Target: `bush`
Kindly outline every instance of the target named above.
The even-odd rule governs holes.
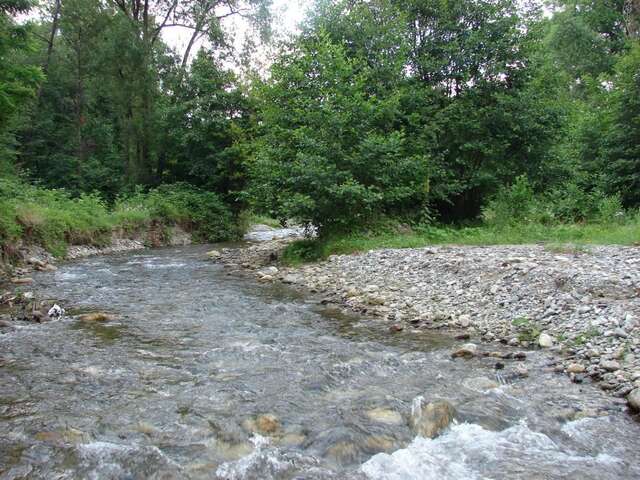
[[[510,186],[504,187],[499,191],[483,210],[483,219],[488,225],[498,227],[512,226],[522,224],[539,224],[543,225],[581,223],[599,223],[606,224],[615,222],[620,223],[625,217],[622,201],[619,195],[608,196],[599,190],[587,190],[573,182],[569,182],[546,194],[535,194],[529,182],[526,177],[521,176]]]
[[[262,102],[260,137],[256,144],[256,156],[250,167],[251,174],[250,197],[253,208],[278,219],[292,219],[305,225],[316,227],[320,237],[347,232],[368,226],[382,216],[395,216],[422,212],[428,196],[428,162],[422,151],[414,149],[401,124],[398,93],[381,88],[373,95],[370,87],[377,84],[375,76],[366,63],[350,58],[342,45],[334,43],[325,33],[300,40],[291,52],[273,66],[269,83],[260,90],[259,98]]]
[[[229,240],[237,237],[239,233],[230,210],[221,201],[216,194],[198,189],[185,184],[162,185],[146,194],[139,191],[127,198],[119,198],[116,203],[114,215],[125,230],[131,231],[154,224],[171,225],[178,225],[191,232],[195,241],[202,242],[213,242]]]
[[[164,228],[168,226],[179,225],[192,233],[196,242],[214,242],[235,238],[238,232],[230,211],[215,194],[182,185],[163,186],[146,193],[139,191],[127,198],[119,198],[111,210],[98,194],[85,194],[75,199],[63,190],[51,190],[29,185],[18,178],[0,178],[0,244],[14,243],[20,239],[41,245],[55,255],[63,257],[69,244],[82,244],[106,247],[110,242],[114,228],[119,228],[128,234],[141,233],[152,227]]]
[[[483,219],[488,225],[503,226],[512,225],[517,223],[528,222],[538,207],[533,189],[525,176],[519,176],[511,186],[503,187],[488,204],[483,211]]]

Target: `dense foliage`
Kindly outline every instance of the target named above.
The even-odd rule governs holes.
[[[102,241],[116,224],[125,229],[160,217],[166,222],[185,225],[202,241],[230,237],[232,221],[248,208],[283,221],[292,220],[317,228],[323,239],[397,222],[414,225],[476,222],[510,229],[515,224],[548,225],[626,221],[640,205],[640,2],[636,0],[564,0],[516,2],[509,0],[314,0],[299,33],[278,45],[270,69],[261,75],[242,65],[224,21],[237,15],[252,20],[254,39],[269,32],[269,0],[48,0],[40,2],[39,16],[30,0],[0,0],[0,165],[5,182],[0,227],[3,242],[18,235],[36,236],[42,243],[64,235],[67,241]],[[182,51],[165,43],[165,33],[177,25],[191,34]],[[87,226],[70,224],[85,221],[81,213],[64,220],[65,210],[94,212],[86,215]],[[12,197],[6,185],[24,185],[25,194]]]
[[[557,3],[551,19],[538,7],[516,8],[516,2],[501,0],[473,0],[462,2],[423,0],[397,2],[392,0],[338,1],[319,2],[300,36],[287,46],[260,92],[259,117],[263,127],[256,145],[252,194],[257,206],[279,216],[296,218],[329,233],[337,229],[353,230],[378,218],[391,216],[423,221],[427,212],[445,222],[477,218],[495,195],[494,206],[517,179],[522,177],[536,199],[543,221],[574,222],[600,215],[602,205],[636,208],[639,202],[638,91],[639,84],[638,37],[626,26],[636,21],[638,12],[620,2],[570,1]]]
[[[0,179],[0,244],[11,244],[19,239],[42,245],[56,255],[63,255],[69,244],[82,245],[105,246],[111,242],[113,231],[122,231],[130,237],[138,238],[150,244],[161,244],[170,240],[170,229],[178,226],[193,233],[195,241],[214,242],[234,238],[238,233],[229,209],[220,200],[215,193],[203,191],[184,184],[162,186],[147,193],[140,192],[118,198],[114,205],[109,206],[96,194],[83,194],[78,197],[72,197],[63,190],[47,189],[31,186],[18,179]]]

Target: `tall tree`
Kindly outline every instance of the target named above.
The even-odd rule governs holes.
[[[24,61],[21,54],[32,49],[30,30],[29,26],[19,26],[11,16],[27,13],[32,5],[30,1],[24,0],[0,0],[0,66],[0,123],[0,170],[7,171],[9,167],[9,161],[13,159],[15,142],[13,135],[16,126],[15,121],[17,115],[29,100],[35,95],[37,87],[43,78],[41,70],[35,65]]]

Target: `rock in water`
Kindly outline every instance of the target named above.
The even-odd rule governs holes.
[[[630,407],[636,411],[640,411],[640,388],[637,388],[631,392],[627,397],[627,400]]]
[[[464,386],[472,390],[480,391],[484,392],[499,387],[499,385],[497,382],[486,377],[477,377],[475,378],[468,379],[463,382]]]
[[[280,423],[278,419],[275,415],[269,414],[264,414],[257,417],[255,422],[258,432],[267,435],[276,433],[280,428]]]
[[[49,318],[54,319],[58,319],[65,315],[65,311],[63,308],[56,304],[55,304],[49,309],[48,314]]]
[[[458,349],[451,353],[452,358],[458,358],[462,357],[467,358],[474,357],[477,352],[477,347],[474,343],[470,343],[464,345]]]
[[[272,277],[278,274],[279,272],[278,268],[273,266],[269,266],[262,269],[258,272],[259,275],[266,276],[272,276]]]
[[[113,316],[102,312],[97,312],[93,313],[85,314],[79,317],[79,320],[87,322],[104,322],[111,321],[115,318]]]
[[[389,409],[383,408],[375,408],[366,412],[367,417],[376,422],[391,425],[400,425],[404,423],[401,414],[395,411]]]
[[[586,369],[583,365],[576,363],[571,363],[567,368],[567,372],[576,374],[583,373],[587,370]]]
[[[541,333],[539,337],[538,342],[539,346],[543,348],[550,348],[554,346],[555,341],[553,337],[545,333]]]
[[[452,423],[455,415],[455,410],[453,406],[450,402],[444,400],[433,402],[423,405],[423,401],[422,397],[418,397],[414,402],[410,422],[410,426],[416,434],[428,438],[435,438]]]
[[[222,255],[218,250],[213,250],[209,252],[208,251],[207,256],[211,259],[219,259],[223,256]]]

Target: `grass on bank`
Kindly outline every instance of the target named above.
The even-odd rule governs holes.
[[[318,240],[302,240],[289,245],[283,254],[283,261],[290,265],[322,260],[332,255],[348,254],[378,249],[387,249],[418,248],[434,245],[452,244],[457,245],[493,245],[546,244],[551,251],[578,253],[586,251],[586,245],[640,245],[640,213],[619,223],[577,224],[545,225],[541,224],[528,224],[501,226],[454,227],[436,226],[419,227],[409,233],[400,233],[392,231],[336,236]]]
[[[294,243],[287,248],[283,257],[285,262],[293,265],[323,259],[335,254],[344,254],[386,248],[416,248],[440,244],[473,245],[546,244],[548,249],[566,253],[582,253],[591,244],[640,245],[640,211],[624,210],[620,195],[606,195],[598,190],[587,191],[575,185],[568,185],[561,190],[536,194],[526,177],[520,176],[510,185],[505,185],[482,209],[481,222],[478,226],[457,227],[430,225],[419,225],[412,228],[398,228],[398,224],[384,220],[370,232],[341,235],[326,235],[317,240],[306,240]]]
[[[75,199],[62,190],[46,189],[31,185],[17,178],[0,178],[0,247],[9,247],[21,241],[40,245],[56,256],[63,256],[69,244],[104,246],[110,244],[114,231],[124,236],[143,234],[152,229],[161,237],[167,235],[171,227],[177,225],[192,233],[194,240],[201,242],[213,242],[236,238],[239,233],[234,218],[229,210],[214,193],[202,191],[186,185],[162,186],[148,192],[139,191],[133,194],[121,197],[112,205],[108,205],[97,195],[84,195]]]

